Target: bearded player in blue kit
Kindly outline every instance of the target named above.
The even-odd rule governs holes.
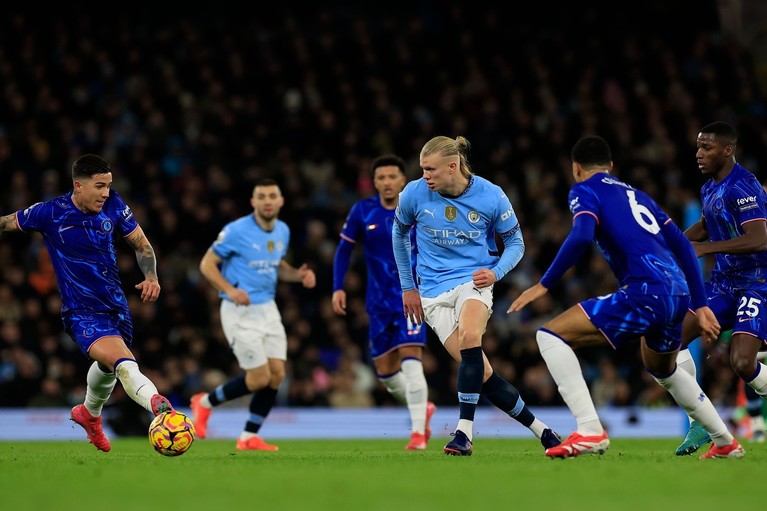
[[[394,253],[401,285],[404,314],[417,324],[426,322],[437,335],[448,353],[460,363],[457,381],[459,408],[459,420],[452,439],[443,449],[447,455],[469,456],[473,451],[473,422],[481,393],[495,406],[531,430],[546,449],[559,444],[559,436],[536,417],[521,398],[517,389],[494,371],[482,349],[482,338],[492,311],[494,283],[504,277],[523,257],[524,245],[519,223],[509,200],[500,187],[473,173],[467,159],[470,143],[463,137],[451,138],[440,135],[427,142],[421,150],[420,159],[423,177],[408,184],[400,195],[392,236]],[[417,283],[412,276],[410,229],[416,229],[417,259]],[[499,256],[495,241],[496,233],[504,241],[503,253]]]
[[[611,151],[606,141],[599,136],[587,136],[578,141],[571,150],[572,169],[575,182],[570,190],[569,203],[573,218],[573,226],[552,263],[539,282],[522,293],[511,305],[507,312],[515,312],[544,295],[595,241],[618,280],[618,289],[615,293],[586,300],[570,308],[544,324],[536,334],[539,349],[564,401],[576,419],[577,429],[559,445],[546,450],[546,457],[567,458],[585,454],[604,453],[611,443],[595,409],[574,348],[608,343],[616,349],[641,338],[641,355],[645,368],[688,414],[704,426],[714,440],[714,446],[700,458],[739,458],[744,456],[744,449],[732,435],[711,402],[691,375],[677,368],[676,359],[681,343],[682,323],[689,307],[696,312],[702,337],[709,342],[718,337],[720,327],[713,312],[706,304],[706,296],[695,252],[684,234],[648,195],[610,175],[613,168]]]
[[[0,217],[0,235],[14,231],[37,231],[41,233],[55,271],[62,300],[61,314],[65,330],[76,342],[81,351],[93,361],[88,371],[85,401],[71,410],[71,419],[85,429],[89,441],[98,449],[107,453],[112,446],[103,431],[101,412],[119,379],[129,397],[155,415],[173,410],[167,398],[158,393],[156,386],[141,372],[131,350],[133,332],[132,319],[119,277],[115,239],[119,234],[135,251],[139,267],[146,279],[135,286],[145,303],[156,301],[160,294],[155,253],[129,207],[112,187],[111,165],[99,155],[86,154],[75,161],[72,168],[73,190],[52,200],[35,204],[14,214]]]

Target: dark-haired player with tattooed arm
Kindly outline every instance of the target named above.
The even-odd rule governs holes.
[[[115,239],[118,234],[126,240],[134,250],[145,280],[135,286],[144,302],[155,302],[160,294],[155,253],[129,207],[115,190],[111,190],[112,176],[110,164],[98,155],[86,154],[75,161],[72,168],[73,190],[50,201],[37,203],[15,213],[0,217],[0,237],[10,231],[37,231],[41,233],[53,264],[62,300],[62,319],[65,331],[75,340],[83,354],[94,361],[87,374],[87,388],[84,403],[73,407],[70,418],[85,429],[89,441],[102,451],[110,451],[110,443],[102,428],[101,411],[119,379],[129,397],[155,415],[173,410],[167,398],[158,393],[156,386],[141,372],[130,349],[133,334],[132,319],[119,275]]]

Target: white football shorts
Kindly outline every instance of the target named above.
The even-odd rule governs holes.
[[[481,289],[475,288],[472,281],[460,285],[433,298],[421,297],[422,306],[424,310],[425,320],[435,333],[443,344],[458,327],[458,322],[463,305],[468,300],[473,299],[478,300],[486,305],[490,314],[492,314],[493,296],[493,286],[486,287]]]
[[[220,310],[222,328],[225,336],[240,366],[244,370],[252,369],[266,364],[268,359],[278,359],[283,361],[287,359],[287,336],[278,307],[274,301],[259,304],[237,305],[228,300],[222,300]]]

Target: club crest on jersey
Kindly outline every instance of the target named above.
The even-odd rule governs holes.
[[[480,216],[478,212],[471,210],[468,214],[468,218],[469,222],[473,224],[477,223],[480,219]]]
[[[717,197],[714,202],[713,205],[713,209],[718,212],[723,210],[724,208],[724,199],[720,197]]]
[[[446,206],[445,209],[445,218],[449,221],[454,221],[457,216],[457,211],[456,207],[452,206]]]
[[[106,219],[102,221],[101,226],[101,230],[105,232],[105,233],[109,233],[112,232],[113,228],[113,224],[111,220],[112,219]]]
[[[275,248],[275,244],[273,240],[269,240],[267,243],[267,249],[270,253],[274,252]]]

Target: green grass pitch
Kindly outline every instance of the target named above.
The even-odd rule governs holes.
[[[750,508],[765,503],[760,484],[767,461],[767,444],[744,443],[746,458],[706,460],[673,456],[676,439],[613,439],[608,453],[563,460],[548,460],[536,440],[477,438],[473,457],[453,457],[442,454],[443,438],[434,438],[426,452],[405,452],[405,440],[278,440],[279,452],[236,452],[233,440],[199,440],[182,456],[168,459],[154,452],[144,438],[114,439],[110,453],[101,453],[85,441],[0,442],[0,507],[9,510],[149,511],[320,510],[404,511],[409,510],[527,510],[696,511]]]

